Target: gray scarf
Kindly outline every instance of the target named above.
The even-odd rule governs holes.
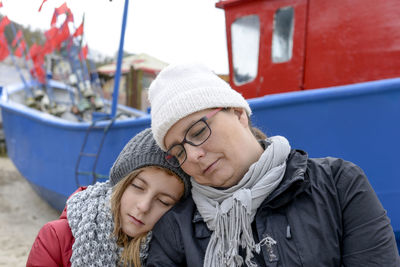
[[[77,193],[70,197],[67,203],[67,216],[68,222],[75,240],[72,249],[72,255],[70,261],[73,267],[76,266],[118,266],[122,249],[116,243],[116,239],[112,234],[114,227],[114,223],[112,215],[110,202],[112,190],[110,183],[108,181],[104,183],[97,183],[91,186],[88,186],[86,190]],[[143,264],[147,256],[148,245],[151,238],[151,231],[142,245],[140,252],[140,257]]]
[[[266,237],[256,244],[253,238],[251,224],[258,208],[271,192],[277,188],[284,175],[286,167],[286,161],[291,149],[287,140],[279,135],[266,140],[271,143],[262,154],[259,160],[251,165],[248,171],[238,184],[230,188],[223,190],[219,190],[208,186],[204,186],[197,183],[191,177],[193,199],[198,209],[209,229],[213,231],[206,251],[204,265],[206,267],[218,267],[227,266],[234,267],[243,265],[243,261],[250,267],[254,267],[258,266],[252,260],[253,256],[253,252],[259,253],[261,245],[271,245],[277,242],[270,237]],[[245,250],[246,254],[245,261],[239,254],[239,245]]]

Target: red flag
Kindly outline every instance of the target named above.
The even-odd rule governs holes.
[[[53,14],[53,15],[50,26],[53,27],[56,25],[57,17],[58,16],[56,10],[55,10]]]
[[[57,36],[58,28],[54,27],[52,27],[43,34],[45,35],[47,42],[46,40],[45,47],[45,51],[48,51],[48,49],[54,50],[57,46],[56,40],[55,37]]]
[[[43,84],[45,83],[46,75],[44,70],[42,66],[42,64],[36,63],[35,63],[33,68],[30,71],[32,75],[33,76],[37,78],[39,82]]]
[[[23,34],[22,30],[19,30],[16,35],[12,43],[12,47],[15,47],[18,42],[21,38]]]
[[[66,23],[60,28],[61,32],[59,31],[58,37],[61,38],[62,41],[65,41],[70,35],[70,33],[69,28],[67,23]]]
[[[3,4],[1,0],[0,1],[0,8],[3,7]]]
[[[67,16],[65,21],[68,22],[74,22],[74,18],[72,13],[70,9],[68,9],[67,13],[66,11],[66,16]]]
[[[65,23],[59,28],[56,38],[55,36],[55,43],[57,47],[60,47],[61,43],[69,38],[70,34],[68,25],[69,24]]]
[[[6,39],[3,32],[2,34],[1,32],[0,39],[0,61],[3,61],[9,54],[8,46],[7,43]]]
[[[38,12],[40,12],[42,8],[43,4],[48,0],[43,0],[43,1],[39,8]]]
[[[34,43],[31,47],[29,51],[29,54],[33,62],[33,67],[30,71],[33,76],[37,78],[40,83],[45,83],[45,72],[42,66],[43,66],[44,62],[44,57],[43,50],[41,46]]]
[[[58,28],[54,27],[50,28],[49,30],[45,31],[45,33],[44,34],[47,40],[52,40],[57,34]]]
[[[4,32],[4,28],[10,23],[10,21],[7,16],[4,16],[0,23],[0,33],[3,32]]]
[[[59,15],[66,14],[66,21],[73,21],[73,17],[72,13],[69,8],[68,8],[66,3],[65,3],[60,6],[61,7],[55,8],[51,22],[51,26],[54,27],[57,21],[57,18]]]
[[[85,45],[81,50],[80,54],[79,55],[80,60],[82,61],[84,59],[86,60],[88,52],[88,45]]]
[[[16,57],[20,57],[20,59],[23,55],[26,48],[26,45],[24,40],[21,40],[18,47],[17,48],[14,53],[14,54]]]
[[[61,6],[55,9],[55,13],[56,11],[58,15],[64,14],[64,13],[68,12],[69,8],[68,9],[67,5],[65,1]]]
[[[50,53],[53,52],[54,48],[51,42],[48,41],[43,45],[42,50],[43,54],[45,54],[45,55]]]
[[[83,27],[84,23],[82,22],[81,24],[77,29],[73,35],[73,37],[75,37],[79,36],[83,34]]]
[[[45,83],[45,72],[42,66],[43,66],[44,62],[44,57],[43,48],[39,45],[35,43],[34,43],[29,50],[28,55],[27,53],[26,57],[28,60],[29,55],[33,62],[33,67],[30,71],[32,75],[33,76],[37,78],[40,83]]]
[[[42,50],[43,50],[41,46],[34,43],[31,47],[29,51],[29,55],[32,60],[35,64],[42,64],[44,61],[44,55]]]

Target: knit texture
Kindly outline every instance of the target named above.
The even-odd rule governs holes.
[[[73,235],[75,239],[72,249],[73,253],[70,259],[72,266],[116,266],[119,260],[120,252],[116,242],[116,238],[111,236],[114,227],[110,204],[110,200],[112,189],[108,181],[104,183],[97,183],[93,186],[89,186],[86,190],[79,192],[70,197],[67,203],[67,219]]]
[[[72,249],[72,255],[70,259],[72,267],[83,266],[120,266],[120,257],[123,249],[116,244],[116,238],[112,234],[114,227],[114,223],[111,211],[110,199],[112,192],[112,188],[109,181],[103,183],[97,183],[88,187],[86,190],[79,192],[70,197],[67,202],[67,217],[70,228],[75,240]],[[145,264],[148,254],[148,249],[152,234],[150,230],[146,239],[141,245],[140,250],[140,261]]]
[[[110,181],[113,186],[133,171],[148,166],[158,166],[170,170],[182,180],[184,184],[184,193],[182,200],[187,196],[190,191],[190,185],[189,176],[183,172],[181,168],[177,168],[170,165],[165,159],[166,153],[159,148],[154,139],[152,134],[151,129],[145,129],[130,140],[121,152],[111,168],[110,175]]]
[[[244,108],[249,116],[251,114],[251,110],[247,102],[242,95],[231,88],[228,84],[209,69],[202,65],[193,63],[188,64],[170,65],[161,71],[151,85],[149,89],[149,100],[151,104],[151,127],[157,144],[165,151],[166,149],[164,142],[164,138],[169,129],[178,121],[186,116],[199,111],[210,108],[223,107],[237,107]]]
[[[150,246],[150,242],[152,238],[152,231],[149,231],[143,243],[143,240],[142,243],[140,245],[139,258],[140,256],[141,265],[142,267],[146,266],[148,255],[148,251]]]

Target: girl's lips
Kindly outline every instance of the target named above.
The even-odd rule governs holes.
[[[129,215],[129,216],[132,220],[133,223],[137,225],[143,225],[145,224],[141,221],[137,219],[133,216]]]

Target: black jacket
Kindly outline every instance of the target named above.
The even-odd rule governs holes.
[[[400,262],[393,231],[386,213],[362,170],[352,163],[336,158],[310,159],[305,152],[293,150],[288,158],[286,173],[280,185],[260,206],[252,225],[254,237],[256,242],[268,235],[278,242],[275,246],[262,246],[262,252],[252,259],[260,266],[377,266],[381,267],[400,266]],[[153,230],[153,238],[150,248],[147,266],[177,266],[202,267],[205,253],[211,234],[201,217],[191,197],[178,204],[158,222]]]

